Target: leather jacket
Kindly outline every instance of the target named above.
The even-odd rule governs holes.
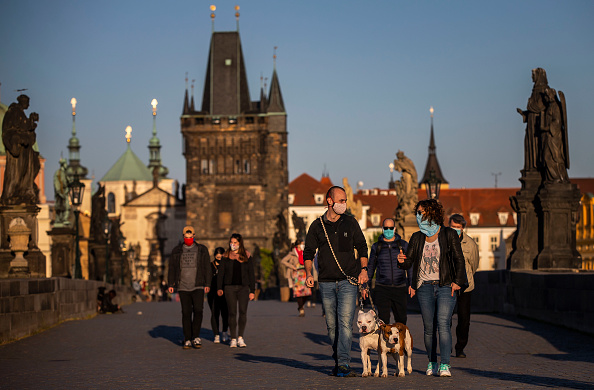
[[[463,289],[467,284],[465,262],[459,238],[455,230],[442,225],[438,234],[438,239],[440,250],[439,273],[439,287],[451,285],[452,281]],[[418,288],[419,272],[419,265],[422,259],[426,236],[422,232],[418,231],[411,236],[406,254],[407,257],[403,263],[399,263],[400,269],[409,269],[412,265],[413,269],[413,274],[412,278],[413,282],[411,287],[416,290]]]

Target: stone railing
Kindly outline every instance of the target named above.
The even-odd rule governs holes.
[[[133,291],[130,287],[106,285],[103,282],[62,278],[49,278],[47,279],[6,279],[0,280],[0,344],[23,337],[52,326],[64,320],[83,318],[93,315],[97,312],[97,294],[99,286],[106,286],[107,290],[115,289],[117,293],[115,301],[121,304],[126,304],[131,302]]]

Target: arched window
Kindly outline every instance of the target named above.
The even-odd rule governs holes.
[[[108,213],[115,213],[115,196],[113,192],[110,192],[108,195],[108,206],[107,204]]]

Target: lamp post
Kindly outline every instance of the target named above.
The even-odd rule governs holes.
[[[395,189],[395,183],[393,177],[393,172],[395,167],[394,163],[390,163],[389,166],[390,172],[390,176],[389,189]]]
[[[126,242],[122,236],[121,235],[119,240],[120,252],[120,285],[124,285],[124,271],[123,273],[124,258],[128,259],[127,258],[127,253],[126,255],[127,249]]]
[[[79,208],[82,203],[84,192],[85,184],[79,181],[78,177],[75,177],[75,180],[69,184],[70,190],[70,199],[72,204],[74,208],[76,232],[75,241],[76,239],[75,256],[75,261],[74,278],[78,279],[82,279],[82,272],[80,260],[79,237],[79,216],[80,212]]]
[[[109,248],[111,221],[107,215],[104,221],[103,220],[103,225],[104,231],[106,238],[106,250],[105,271],[105,283],[109,283],[109,269],[110,253]]]
[[[441,180],[436,177],[435,170],[431,169],[429,174],[429,178],[425,180],[424,184],[426,189],[428,199],[439,199]]]

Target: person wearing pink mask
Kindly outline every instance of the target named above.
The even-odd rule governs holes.
[[[228,307],[228,320],[231,336],[230,347],[234,348],[238,347],[243,348],[247,346],[243,337],[247,321],[247,309],[249,301],[255,299],[255,275],[254,262],[250,253],[245,250],[243,239],[241,235],[237,233],[233,233],[229,241],[229,247],[223,255],[221,264],[219,270],[219,277],[217,281],[217,296],[225,296]]]
[[[307,298],[311,296],[312,294],[311,288],[307,287],[305,283],[306,279],[306,273],[304,267],[303,253],[304,245],[301,239],[298,239],[293,245],[293,249],[280,261],[286,268],[285,278],[286,277],[290,286],[293,290],[293,297],[297,300],[298,306],[299,316],[302,317],[305,315],[304,304]]]
[[[184,338],[183,348],[188,349],[192,347],[197,349],[201,347],[200,333],[203,316],[204,294],[210,291],[209,284],[212,278],[212,273],[209,253],[207,247],[195,241],[195,230],[191,225],[183,228],[183,241],[173,249],[169,263],[168,281],[170,294],[177,288],[182,308],[182,322]]]

